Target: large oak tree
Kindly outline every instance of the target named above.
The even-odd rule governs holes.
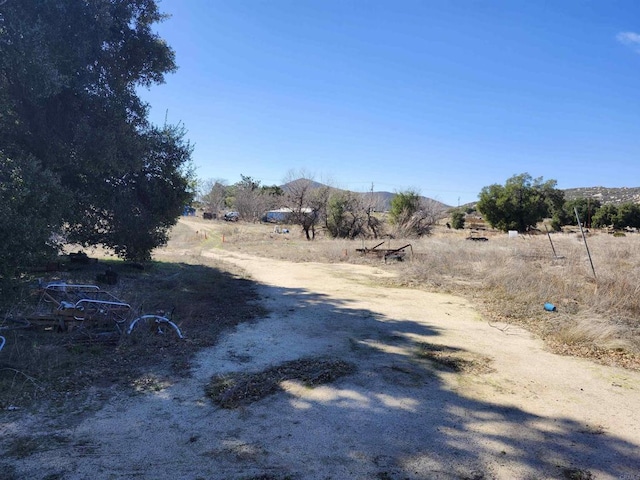
[[[164,75],[176,69],[173,50],[152,30],[152,25],[164,19],[154,0],[7,0],[0,3],[0,158],[3,187],[0,193],[3,214],[0,218],[0,275],[4,278],[56,248],[62,239],[86,245],[106,245],[126,259],[147,260],[152,249],[166,242],[169,228],[175,223],[184,204],[190,200],[191,148],[180,127],[170,125],[154,126],[148,120],[148,107],[138,96],[136,89],[163,82]],[[32,228],[11,228],[19,220]]]
[[[479,196],[477,207],[489,224],[493,227],[503,231],[514,230],[525,232],[535,227],[538,222],[562,208],[564,201],[564,193],[556,188],[556,180],[543,181],[542,177],[534,179],[526,173],[510,177],[504,185],[494,184],[483,188]]]

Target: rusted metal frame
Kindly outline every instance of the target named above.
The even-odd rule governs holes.
[[[399,253],[403,253],[403,257],[405,253],[403,249],[410,248],[411,250],[411,254],[413,257],[413,253],[412,244],[408,244],[404,246],[397,249],[389,250],[385,253],[384,258],[385,262],[386,262],[388,258],[398,254]]]
[[[357,252],[366,254],[369,253],[373,252],[377,253],[382,251],[376,249],[385,243],[385,241],[384,241],[380,243],[369,249],[370,248],[365,247],[360,249],[356,249]]]

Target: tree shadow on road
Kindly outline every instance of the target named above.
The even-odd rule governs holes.
[[[195,401],[179,391],[180,384],[146,393],[144,410],[139,397],[106,408],[69,434],[68,466],[57,466],[45,452],[35,452],[28,463],[10,465],[20,472],[60,473],[62,478],[80,478],[83,472],[95,470],[107,475],[137,475],[143,478],[294,479],[425,479],[554,478],[581,479],[596,478],[637,479],[640,471],[640,445],[597,426],[564,416],[540,415],[514,405],[465,395],[464,382],[491,381],[491,368],[472,368],[491,364],[481,354],[442,343],[441,330],[427,318],[404,318],[380,313],[300,288],[279,288],[256,284],[263,305],[271,312],[267,317],[238,325],[215,346],[200,354],[200,374],[190,381],[237,372],[258,373],[288,361],[304,358],[330,358],[348,362],[355,367],[353,373],[312,388],[297,379],[283,378],[275,392],[235,409],[221,408],[210,402]],[[92,445],[91,456],[81,448],[86,442]],[[197,387],[202,395],[206,386],[204,381]],[[144,417],[145,412],[154,412],[153,417]]]
[[[295,382],[284,382],[279,395],[263,400],[274,413],[273,421],[289,423],[290,444],[296,446],[294,453],[269,451],[270,464],[298,465],[286,473],[298,478],[320,478],[299,469],[317,463],[320,455],[326,470],[336,478],[478,478],[509,477],[514,478],[637,478],[640,470],[640,446],[603,429],[600,425],[589,425],[577,418],[538,415],[512,404],[476,399],[465,395],[464,381],[477,381],[491,374],[490,359],[478,353],[448,346],[439,339],[440,331],[428,319],[392,318],[370,310],[349,307],[347,303],[302,289],[286,289],[261,286],[265,298],[289,300],[271,302],[276,309],[263,325],[275,333],[262,348],[278,350],[280,345],[296,338],[300,347],[290,349],[280,361],[311,355],[347,360],[357,366],[357,373],[316,389],[317,393]],[[261,371],[265,360],[273,366],[273,357],[261,355],[254,347],[250,371]],[[237,436],[250,444],[260,441],[267,445],[280,443],[277,438],[259,440],[250,433]],[[308,445],[308,431],[321,431],[323,446]],[[286,311],[277,311],[279,305],[285,306]]]

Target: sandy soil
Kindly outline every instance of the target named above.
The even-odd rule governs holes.
[[[258,284],[261,299],[270,316],[241,326],[226,335],[216,347],[200,352],[189,377],[138,395],[116,391],[106,405],[69,412],[63,425],[59,415],[29,415],[21,411],[0,413],[0,434],[9,435],[27,431],[42,436],[53,446],[12,462],[13,478],[82,479],[381,479],[640,479],[640,374],[548,353],[541,342],[519,328],[487,324],[463,298],[414,290],[376,286],[374,279],[391,273],[372,267],[343,264],[290,263],[225,252],[224,258],[244,268]],[[230,410],[217,407],[203,394],[211,375],[228,372],[257,371],[287,360],[317,356],[344,359],[358,366],[354,374],[312,389],[292,381],[282,383],[280,392],[248,406]],[[420,349],[439,352],[459,368],[444,368],[419,356]],[[212,250],[202,254],[217,257],[221,252]]]

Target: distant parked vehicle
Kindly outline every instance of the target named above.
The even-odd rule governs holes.
[[[239,220],[239,213],[237,212],[229,212],[224,215],[224,220],[227,221],[234,221],[234,222]]]

